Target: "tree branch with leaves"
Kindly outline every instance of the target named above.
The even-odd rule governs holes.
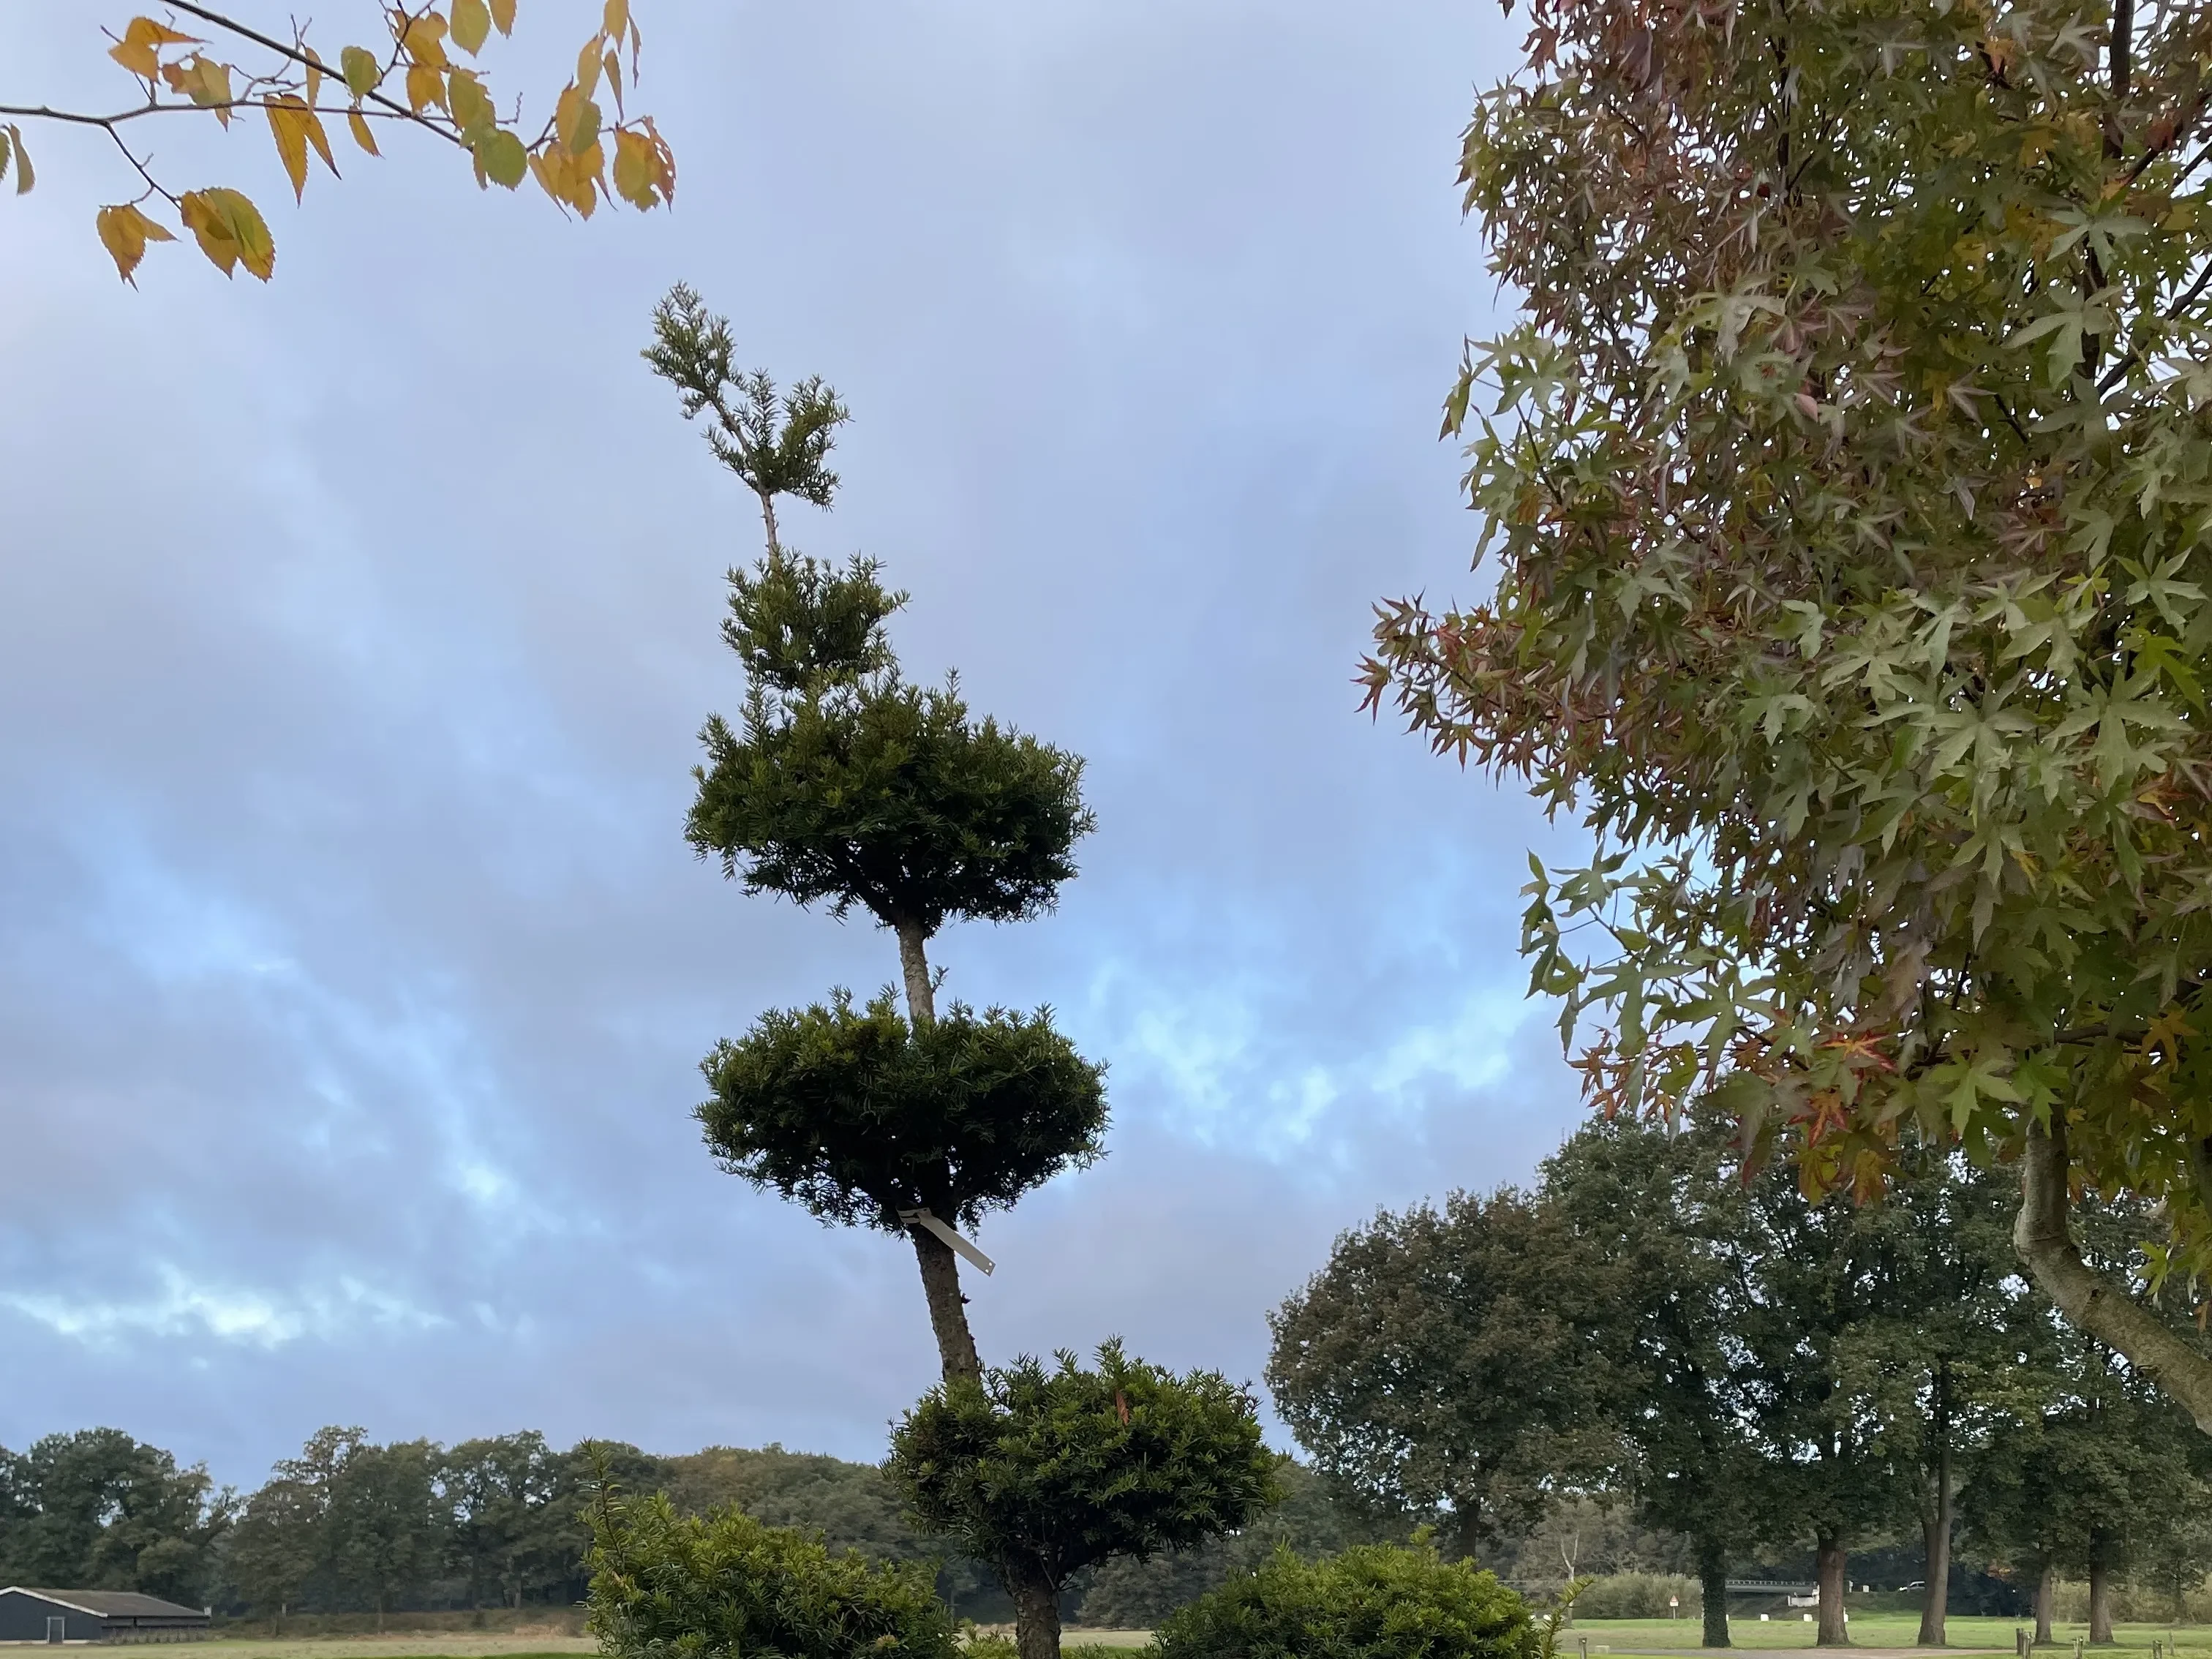
[[[335,178],[338,165],[325,118],[342,120],[357,149],[372,157],[381,153],[373,122],[424,131],[467,156],[479,185],[514,189],[531,176],[556,204],[588,219],[608,194],[644,211],[673,200],[675,156],[650,115],[627,114],[623,56],[634,89],[642,40],[627,0],[605,0],[599,28],[580,48],[574,71],[534,134],[525,126],[520,99],[503,115],[477,61],[494,33],[512,34],[518,0],[452,0],[384,10],[374,48],[350,43],[326,59],[297,21],[281,36],[188,0],[171,0],[166,21],[139,15],[110,39],[109,57],[139,83],[141,100],[105,112],[0,103],[0,181],[12,176],[17,195],[32,190],[36,178],[22,127],[25,121],[100,130],[110,138],[140,188],[131,198],[99,208],[94,229],[125,281],[131,282],[149,244],[178,240],[166,215],[228,276],[240,268],[265,282],[274,274],[276,245],[264,217],[250,196],[226,185],[179,191],[165,181],[137,136],[140,122],[166,115],[208,115],[226,129],[244,112],[262,116],[296,201],[303,198],[313,157]],[[602,94],[613,100],[614,119],[608,121]]]

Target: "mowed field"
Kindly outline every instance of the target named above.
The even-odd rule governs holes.
[[[1609,1620],[1578,1620],[1559,1637],[1559,1659],[1578,1659],[1584,1641],[1593,1656],[1659,1656],[1698,1648],[1701,1632],[1698,1619]],[[1816,1626],[1796,1618],[1778,1618],[1770,1622],[1738,1619],[1730,1622],[1733,1645],[1746,1650],[1811,1649]],[[1863,1613],[1852,1616],[1849,1629],[1854,1647],[1879,1650],[1911,1650],[1918,1629],[1917,1614]],[[2172,1650],[2212,1658],[2212,1628],[2130,1624],[2117,1627],[2118,1646],[2147,1652],[2154,1640]],[[1950,1649],[1957,1650],[1991,1650],[2010,1653],[2015,1630],[2033,1621],[1954,1615],[1947,1622]],[[2087,1625],[2060,1622],[2053,1626],[2059,1652],[2069,1659],[2074,1641],[2087,1638]]]
[[[598,1650],[592,1638],[528,1632],[494,1633],[423,1631],[379,1637],[352,1635],[322,1638],[220,1638],[187,1646],[178,1659],[562,1659]],[[1682,1620],[1577,1620],[1560,1635],[1559,1659],[1581,1659],[1583,1648],[1609,1659],[1663,1659],[1698,1647],[1699,1621]],[[2172,1652],[2212,1659],[2212,1628],[2131,1624],[2118,1627],[2118,1647],[2147,1654],[2154,1640]],[[1875,1652],[1912,1650],[1917,1630],[1917,1615],[1862,1613],[1851,1619],[1853,1646]],[[1811,1649],[1814,1626],[1797,1620],[1767,1622],[1738,1620],[1732,1624],[1733,1642],[1742,1650]],[[2014,1631],[2023,1622],[2008,1619],[1954,1617],[1948,1623],[1952,1651],[2012,1651]],[[1068,1630],[1064,1639],[1065,1659],[1128,1659],[1129,1650],[1148,1644],[1149,1632]],[[2086,1625],[2060,1623],[2055,1628],[2060,1656],[2069,1659],[2074,1641],[2087,1638]]]

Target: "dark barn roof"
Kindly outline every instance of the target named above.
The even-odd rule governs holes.
[[[12,1591],[63,1605],[101,1618],[187,1618],[198,1620],[205,1617],[202,1610],[185,1607],[138,1592],[44,1589],[25,1586],[0,1587],[0,1595]]]

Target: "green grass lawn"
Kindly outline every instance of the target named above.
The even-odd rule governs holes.
[[[1559,1659],[1580,1659],[1581,1644],[1586,1641],[1593,1657],[1604,1649],[1610,1659],[1635,1655],[1660,1655],[1701,1644],[1701,1626],[1695,1617],[1675,1620],[1604,1620],[1579,1619],[1559,1637]],[[1775,1614],[1770,1623],[1739,1617],[1731,1620],[1732,1644],[1747,1649],[1812,1648],[1815,1626],[1796,1615]],[[1854,1613],[1848,1628],[1854,1645],[1869,1648],[1902,1648],[1914,1646],[1918,1627],[1917,1613]],[[2212,1659],[2212,1628],[2129,1624],[2117,1627],[2118,1647],[2148,1651],[2153,1641]],[[2012,1650],[2014,1630],[2033,1621],[1954,1615],[1947,1621],[1949,1645],[1954,1649]],[[2069,1656],[2074,1640],[2087,1638],[2087,1625],[2060,1622],[2053,1626],[2061,1652]]]
[[[592,1638],[532,1634],[501,1636],[436,1631],[402,1632],[383,1637],[351,1635],[333,1637],[221,1637],[177,1647],[178,1659],[573,1659],[575,1655],[596,1653],[598,1644]]]

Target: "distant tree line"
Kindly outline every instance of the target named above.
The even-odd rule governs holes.
[[[987,1567],[946,1553],[913,1525],[880,1468],[781,1449],[719,1448],[664,1457],[617,1442],[586,1442],[560,1450],[531,1431],[441,1445],[425,1439],[377,1444],[357,1428],[320,1429],[252,1493],[216,1487],[206,1471],[111,1427],[46,1437],[20,1455],[0,1449],[0,1583],[138,1590],[234,1616],[279,1620],[295,1614],[575,1606],[587,1592],[586,1509],[601,1468],[630,1493],[664,1492],[683,1515],[733,1506],[764,1522],[818,1533],[834,1549],[856,1549],[873,1561],[935,1563],[939,1591],[961,1614],[995,1622],[1012,1609]],[[1142,1562],[1104,1562],[1068,1590],[1066,1613],[1094,1625],[1146,1626],[1285,1543],[1308,1553],[1336,1549],[1387,1532],[1334,1499],[1309,1469],[1284,1460],[1285,1502],[1239,1535]]]
[[[1744,1167],[1733,1124],[1709,1118],[1667,1127],[1624,1120],[1588,1124],[1541,1166],[1535,1184],[1384,1215],[1339,1239],[1328,1265],[1277,1312],[1269,1378],[1282,1415],[1322,1472],[1377,1512],[1432,1522],[1458,1549],[1540,1584],[1601,1564],[1526,1546],[1568,1500],[1613,1506],[1643,1528],[1681,1540],[1713,1645],[1726,1644],[1724,1578],[1759,1564],[1819,1583],[1820,1641],[1844,1640],[1843,1594],[1861,1553],[1881,1550],[1892,1589],[1911,1575],[1925,1582],[1921,1642],[1942,1643],[1946,1613],[2002,1577],[2047,1635],[2059,1576],[2086,1579],[2092,1640],[2109,1640],[2116,1589],[2130,1578],[2179,1607],[2212,1566],[2210,1443],[2121,1355],[2069,1322],[2028,1279],[2011,1245],[2012,1182],[1951,1151],[1906,1143],[1895,1154],[1885,1193],[1809,1199],[1793,1166]],[[2118,1278],[2142,1277],[2149,1217],[2088,1195],[2071,1224],[2097,1267]],[[1952,1553],[1962,1547],[1977,1567],[1953,1591]],[[2197,1346],[2203,1336],[2178,1311],[2169,1320],[2176,1339]]]

